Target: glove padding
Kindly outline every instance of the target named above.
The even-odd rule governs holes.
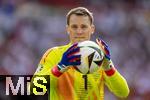
[[[111,63],[110,52],[108,45],[100,38],[100,37],[96,39],[97,44],[100,46],[100,49],[101,47],[105,56],[103,60],[102,66],[104,70],[109,70],[111,68],[110,63]]]
[[[105,56],[109,61],[110,59],[110,51],[108,46],[100,37],[96,39],[97,44],[101,47],[99,48],[102,48],[103,52],[104,52]]]
[[[61,72],[65,72],[68,68],[70,66],[74,66],[82,64],[81,63],[81,55],[74,55],[80,51],[80,49],[77,45],[79,44],[75,43],[77,44],[74,44],[65,52],[64,53],[61,60],[58,64],[58,68]]]

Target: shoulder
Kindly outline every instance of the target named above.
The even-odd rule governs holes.
[[[46,55],[50,53],[55,52],[64,51],[69,48],[71,44],[67,44],[67,45],[58,46],[50,48],[45,52]]]
[[[69,43],[68,45],[58,46],[50,48],[45,52],[42,58],[43,59],[50,58],[55,56],[56,58],[56,55],[60,55],[64,52],[69,48]]]
[[[51,49],[60,50],[64,50],[68,49],[71,45],[72,44],[68,44],[66,45],[65,45],[54,47]]]

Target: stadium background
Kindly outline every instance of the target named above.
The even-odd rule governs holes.
[[[82,6],[89,8],[93,12],[95,20],[96,31],[92,39],[93,40],[98,36],[100,36],[107,42],[111,49],[112,58],[115,65],[122,75],[126,78],[130,88],[130,93],[129,97],[124,100],[150,100],[150,60],[150,9],[150,0],[57,0],[0,0],[0,75],[32,75],[35,71],[38,63],[43,54],[47,49],[57,45],[61,45],[69,43],[68,36],[65,30],[66,21],[65,16],[68,11],[73,7]],[[122,100],[113,96],[106,88],[105,100]],[[3,98],[3,94],[0,93],[0,98]]]

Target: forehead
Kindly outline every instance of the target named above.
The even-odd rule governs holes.
[[[78,25],[83,24],[89,24],[90,26],[90,20],[89,16],[85,16],[77,15],[74,14],[70,16],[69,24],[71,25],[74,24],[78,24],[76,25],[80,24]]]

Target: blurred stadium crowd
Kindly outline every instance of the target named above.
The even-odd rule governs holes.
[[[69,42],[68,34],[67,36],[65,29],[66,22],[65,15],[71,8],[79,6],[83,6],[89,8],[93,13],[95,19],[96,31],[92,39],[93,40],[99,36],[107,42],[110,47],[113,61],[120,73],[126,78],[128,83],[130,87],[130,96],[125,100],[150,100],[150,61],[149,63],[150,57],[150,1],[148,0],[88,0],[59,0],[59,2],[56,0],[0,0],[0,75],[32,75],[35,71],[38,64],[44,52],[49,48],[59,45],[63,45]],[[106,100],[117,100],[108,92],[106,95]]]

